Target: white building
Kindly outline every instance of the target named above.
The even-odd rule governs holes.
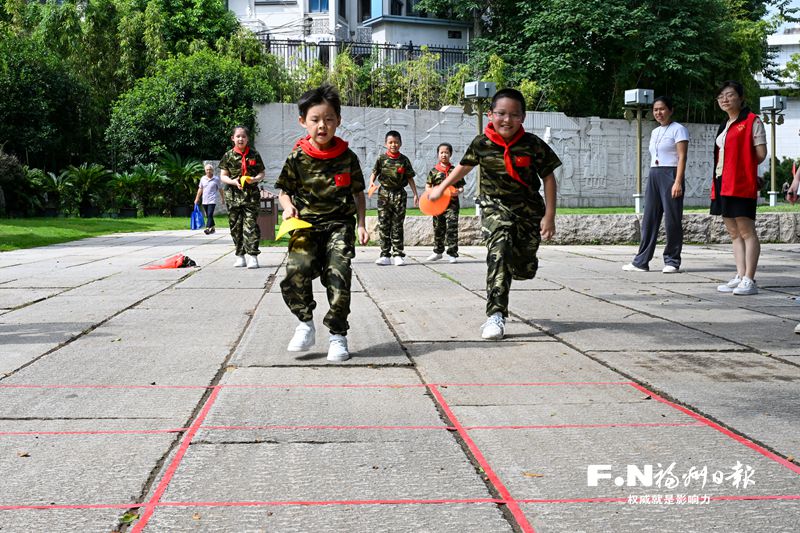
[[[775,155],[779,161],[784,158],[794,158],[800,160],[800,98],[792,97],[788,99],[787,108],[784,112],[784,124],[775,126]],[[795,26],[783,27],[779,32],[768,37],[768,46],[774,51],[773,60],[776,70],[782,71],[795,55],[800,56],[800,27]],[[766,79],[762,74],[756,77],[762,89],[775,91],[779,94],[787,89],[798,89],[798,80],[788,78],[775,81]],[[766,125],[768,141],[768,149],[771,149],[771,125]],[[757,108],[758,103],[752,98],[748,98],[750,107]],[[765,161],[765,170],[769,168]]]
[[[309,42],[332,41],[353,41],[408,45],[408,44],[447,48],[465,48],[469,45],[471,25],[465,22],[432,18],[416,12],[415,7],[419,0],[228,0],[228,8],[235,13],[242,24],[256,32],[268,34],[271,40],[289,39]]]

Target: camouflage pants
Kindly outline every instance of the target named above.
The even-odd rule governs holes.
[[[405,189],[385,190],[382,186],[379,190],[378,205],[378,221],[380,238],[381,256],[386,257],[397,256],[404,257],[404,235],[403,230],[406,213],[407,194]]]
[[[544,203],[539,195],[537,205],[526,205],[512,210],[494,199],[484,197],[480,199],[482,214],[482,230],[487,248],[487,299],[486,312],[487,316],[500,312],[507,318],[509,294],[512,279],[523,280],[535,278],[538,267],[537,253],[541,239],[540,225],[544,210]]]
[[[346,335],[349,328],[347,319],[350,312],[351,288],[351,260],[355,254],[355,223],[338,221],[314,223],[314,228],[298,230],[293,233],[289,243],[286,276],[280,285],[283,298],[292,313],[301,321],[311,321],[316,304],[312,290],[312,280],[319,276],[326,289],[330,309],[326,315],[323,322],[332,334]]]
[[[249,191],[234,191],[230,188],[225,191],[226,201],[228,212],[230,232],[234,242],[236,255],[259,255],[260,230],[257,223],[259,205],[257,188],[254,195]]]
[[[433,217],[434,241],[434,253],[441,254],[445,251],[445,241],[447,246],[447,255],[455,257],[458,257],[458,224],[460,204],[459,199],[456,195],[451,200],[446,211],[440,215]]]

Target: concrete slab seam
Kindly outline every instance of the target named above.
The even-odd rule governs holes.
[[[504,501],[506,507],[512,515],[520,529],[526,533],[535,533],[534,529],[515,500],[513,500],[509,491],[495,473],[482,453],[470,436],[460,423],[447,402],[436,385],[429,385],[428,389],[434,397],[436,401],[456,428],[459,435],[468,447],[476,460],[483,470],[491,484]]]

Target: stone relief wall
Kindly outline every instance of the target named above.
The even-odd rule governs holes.
[[[561,113],[527,112],[524,128],[547,140],[564,163],[556,172],[559,207],[575,207],[632,206],[635,189],[636,147],[636,123],[623,120],[568,117]],[[348,142],[361,161],[366,181],[378,155],[384,151],[383,140],[386,132],[393,129],[399,131],[403,137],[402,152],[410,158],[417,173],[416,185],[422,191],[428,171],[436,164],[436,146],[442,142],[448,142],[454,146],[453,161],[457,162],[477,132],[477,117],[465,115],[459,107],[450,107],[440,111],[343,107],[342,124],[336,133]],[[306,134],[298,122],[297,106],[290,104],[269,104],[257,107],[259,132],[254,143],[264,159],[267,167],[267,185],[272,189],[286,157],[299,137]],[[690,140],[686,174],[686,206],[708,206],[713,153],[713,141],[717,126],[713,124],[683,124],[690,130]],[[649,156],[647,149],[650,132],[656,125],[652,120],[643,123],[643,192],[646,185]],[[473,206],[476,176],[475,170],[468,175],[465,193],[462,197],[462,206]],[[368,199],[368,208],[376,207],[375,197]]]

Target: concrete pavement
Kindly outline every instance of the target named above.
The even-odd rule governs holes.
[[[484,307],[485,250],[466,246],[460,263],[424,263],[429,247],[409,248],[410,263],[403,267],[375,266],[376,248],[358,248],[349,339],[354,358],[338,365],[326,362],[327,334],[321,323],[328,304],[317,282],[317,347],[305,354],[284,351],[296,323],[283,303],[278,286],[286,249],[264,247],[258,270],[233,269],[229,235],[174,231],[115,235],[0,255],[0,532],[9,531],[488,532],[795,531],[800,502],[800,337],[792,332],[800,317],[799,249],[794,245],[764,245],[758,279],[761,293],[746,297],[716,293],[716,285],[733,275],[730,245],[690,246],[684,250],[684,273],[677,274],[645,273],[621,272],[636,250],[630,246],[543,246],[538,279],[513,283],[506,340],[492,343],[479,339]],[[182,251],[201,266],[195,269],[147,270],[140,268]]]

